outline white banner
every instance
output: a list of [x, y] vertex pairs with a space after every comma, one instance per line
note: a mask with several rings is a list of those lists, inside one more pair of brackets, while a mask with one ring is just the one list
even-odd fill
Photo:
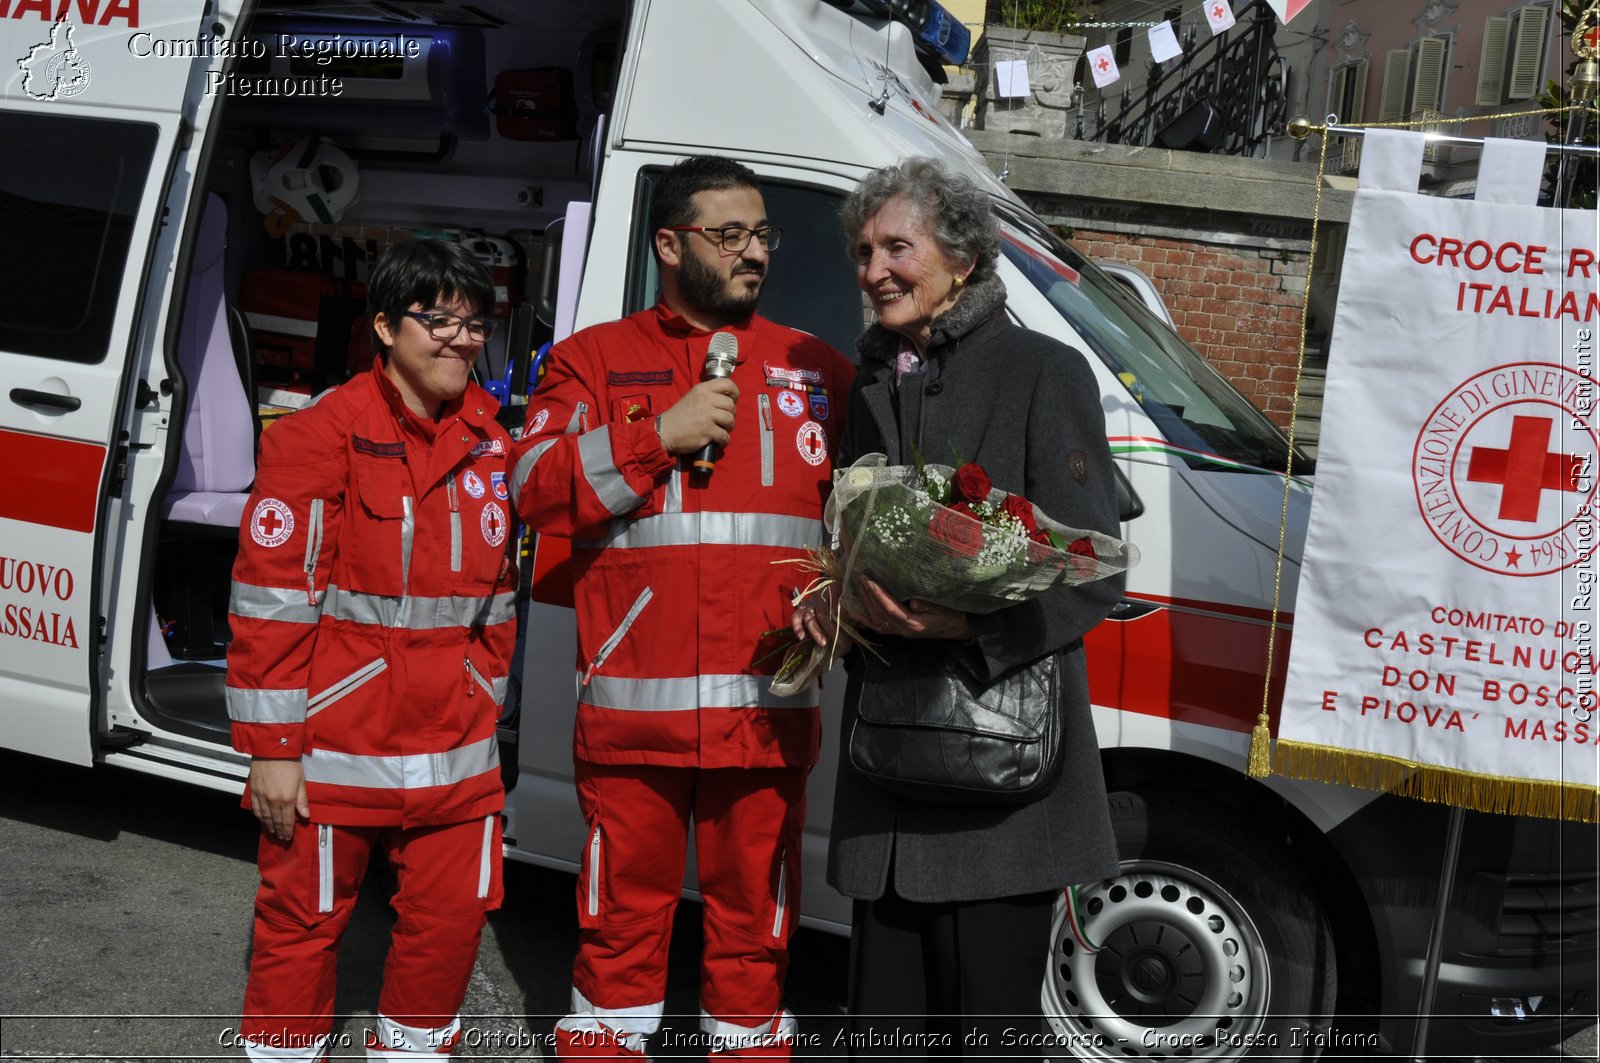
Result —
[[1597, 614], [1595, 489], [1597, 478], [1595, 327], [1600, 319], [1600, 237], [1594, 212], [1535, 207], [1544, 144], [1490, 141], [1485, 148], [1476, 203], [1416, 194], [1424, 143], [1421, 134], [1368, 130], [1343, 265], [1332, 341], [1315, 485], [1274, 769], [1282, 774], [1389, 789], [1479, 809], [1595, 819], [1600, 774], [1600, 723], [1596, 711]]

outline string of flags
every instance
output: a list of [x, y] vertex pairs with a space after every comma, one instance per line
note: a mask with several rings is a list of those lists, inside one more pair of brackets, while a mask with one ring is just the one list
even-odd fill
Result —
[[[996, 91], [1001, 98], [1025, 97], [1031, 92], [1026, 60], [1016, 60], [995, 63]], [[1153, 62], [1162, 63], [1182, 55], [1183, 51], [1171, 20], [1136, 24], [1146, 28]], [[1102, 89], [1118, 81], [1121, 75], [1114, 54], [1114, 45], [1108, 44], [1090, 50], [1086, 56], [1088, 69], [1096, 87]], [[1202, 9], [1213, 36], [1223, 33], [1237, 24], [1231, 0], [1203, 0]], [[1310, 5], [1313, 0], [1266, 0], [1281, 22], [1286, 24]]]
[[[1172, 21], [1168, 20], [1150, 26], [1146, 30], [1153, 62], [1162, 63], [1182, 55], [1182, 48], [1177, 38]], [[1087, 53], [1088, 70], [1097, 88], [1104, 88], [1120, 80], [1120, 71], [1116, 62], [1112, 45], [1108, 44], [1095, 48]], [[1204, 0], [1202, 8], [1213, 36], [1223, 33], [1237, 24], [1230, 0]]]

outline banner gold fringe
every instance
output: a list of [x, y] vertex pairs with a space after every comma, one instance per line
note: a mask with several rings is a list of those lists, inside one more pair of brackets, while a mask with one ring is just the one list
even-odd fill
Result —
[[1378, 754], [1280, 739], [1276, 742], [1272, 771], [1276, 775], [1387, 792], [1487, 813], [1522, 815], [1587, 823], [1600, 822], [1600, 790], [1557, 782], [1491, 776], [1411, 762]]

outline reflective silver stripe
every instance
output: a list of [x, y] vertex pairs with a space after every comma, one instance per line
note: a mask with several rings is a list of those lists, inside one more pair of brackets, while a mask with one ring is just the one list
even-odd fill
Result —
[[601, 539], [574, 539], [574, 547], [582, 549], [635, 549], [695, 545], [748, 545], [800, 550], [822, 544], [823, 526], [819, 520], [783, 515], [752, 513], [704, 512], [700, 513], [664, 513], [631, 521], [613, 520], [608, 535]]
[[321, 612], [331, 618], [357, 623], [418, 630], [498, 624], [514, 618], [516, 609], [515, 592], [503, 592], [486, 599], [468, 596], [451, 596], [437, 597], [419, 596], [402, 598], [351, 591], [329, 584]]
[[483, 605], [483, 611], [480, 623], [487, 627], [514, 620], [516, 616], [517, 601], [515, 591], [496, 594], [488, 598]]
[[451, 572], [459, 572], [461, 568], [462, 550], [462, 532], [458, 497], [454, 474], [447, 478], [447, 490], [449, 501], [451, 533]]
[[599, 648], [584, 673], [582, 683], [587, 684], [595, 672], [625, 636], [643, 609], [653, 597], [653, 590], [647, 586], [640, 593], [618, 626]]
[[510, 677], [502, 676], [491, 680], [485, 677], [468, 661], [464, 661], [467, 671], [473, 680], [492, 697], [496, 705], [503, 705]]
[[331, 912], [333, 908], [334, 878], [333, 861], [332, 828], [328, 825], [319, 825], [319, 891], [318, 912]]
[[305, 715], [309, 717], [338, 701], [385, 670], [387, 666], [386, 660], [380, 657], [370, 662], [354, 672], [309, 698]]
[[319, 558], [323, 529], [324, 499], [313, 499], [310, 506], [307, 550], [304, 565], [307, 582], [307, 603], [314, 605], [317, 601], [315, 582], [315, 573]]
[[559, 441], [559, 436], [541, 441], [530, 448], [517, 462], [511, 477], [510, 494], [513, 506], [521, 493], [522, 488], [537, 462]]
[[606, 509], [615, 516], [626, 514], [639, 506], [642, 498], [631, 489], [613, 461], [609, 436], [609, 426], [603, 426], [580, 437], [577, 444], [583, 473], [589, 485]]
[[594, 675], [586, 687], [581, 681], [577, 700], [590, 706], [632, 711], [691, 711], [701, 708], [735, 708], [808, 709], [818, 706], [819, 693], [815, 687], [795, 695], [781, 698], [770, 693], [771, 676], [737, 674], [645, 679]]
[[325, 1051], [332, 1033], [319, 1036], [303, 1044], [298, 1043], [283, 1047], [260, 1043], [242, 1037], [239, 1041], [246, 1058], [254, 1063], [318, 1063], [326, 1058]]
[[498, 769], [499, 765], [497, 742], [494, 735], [477, 742], [441, 753], [394, 756], [368, 756], [324, 750], [308, 751], [301, 760], [306, 780], [320, 784], [379, 789], [414, 789], [455, 784]]
[[492, 873], [492, 860], [494, 856], [492, 849], [494, 834], [494, 815], [485, 816], [483, 840], [481, 851], [477, 897], [481, 899], [488, 896]]
[[230, 720], [250, 724], [294, 724], [303, 722], [307, 713], [307, 689], [276, 689], [242, 688], [226, 686], [225, 699]]
[[229, 614], [243, 618], [303, 624], [316, 624], [322, 611], [323, 597], [320, 593], [315, 602], [308, 605], [306, 594], [297, 589], [263, 587], [236, 581], [232, 584], [229, 603]]
[[408, 626], [411, 600], [403, 595], [409, 587], [409, 568], [411, 559], [415, 529], [415, 520], [411, 496], [402, 496], [403, 512], [401, 531], [401, 551], [402, 591], [401, 608], [396, 622], [402, 626]]
[[770, 396], [761, 393], [758, 397], [758, 408], [760, 433], [761, 479], [762, 486], [771, 486], [774, 481], [774, 446], [771, 403]]

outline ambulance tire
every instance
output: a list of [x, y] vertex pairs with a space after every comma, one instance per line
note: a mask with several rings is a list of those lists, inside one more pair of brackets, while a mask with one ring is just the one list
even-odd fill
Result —
[[1247, 812], [1219, 813], [1217, 804], [1174, 791], [1116, 792], [1109, 798], [1122, 869], [1118, 878], [1078, 888], [1078, 920], [1068, 920], [1064, 901], [1058, 904], [1042, 1001], [1058, 1049], [1046, 1054], [1057, 1059], [1315, 1057], [1335, 1003], [1336, 971], [1332, 931], [1312, 885], [1281, 839], [1253, 822]]

